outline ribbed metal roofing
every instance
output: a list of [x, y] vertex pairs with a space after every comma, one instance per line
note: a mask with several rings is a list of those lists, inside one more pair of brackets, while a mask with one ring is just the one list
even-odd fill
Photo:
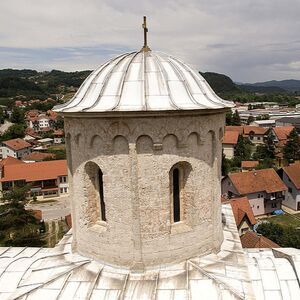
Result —
[[70, 101], [62, 105], [56, 106], [54, 110], [58, 112], [98, 112], [121, 111], [154, 111], [220, 109], [233, 107], [233, 103], [222, 99], [217, 96], [202, 76], [196, 71], [176, 58], [163, 53], [159, 53], [151, 51], [140, 51], [124, 54], [112, 59], [98, 68], [90, 74]]

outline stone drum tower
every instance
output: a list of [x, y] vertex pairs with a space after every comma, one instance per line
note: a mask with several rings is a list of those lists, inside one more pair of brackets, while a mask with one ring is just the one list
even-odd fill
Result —
[[73, 249], [81, 254], [109, 264], [138, 271], [164, 264], [182, 261], [191, 257], [218, 251], [223, 239], [220, 200], [220, 188], [221, 142], [226, 112], [233, 104], [219, 98], [199, 73], [176, 58], [169, 55], [152, 51], [148, 47], [145, 38], [145, 45], [140, 51], [124, 54], [110, 60], [91, 73], [70, 101], [54, 109], [64, 116], [72, 203], [73, 239]]

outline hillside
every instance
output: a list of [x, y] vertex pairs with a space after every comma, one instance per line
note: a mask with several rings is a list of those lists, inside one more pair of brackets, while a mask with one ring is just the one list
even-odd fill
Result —
[[91, 71], [67, 72], [53, 70], [49, 72], [38, 72], [34, 70], [21, 70], [5, 69], [0, 71], [0, 99], [2, 104], [9, 99], [20, 99], [22, 100], [39, 99], [43, 100], [49, 98], [49, 97], [55, 99], [60, 95], [64, 95], [68, 93], [74, 93]]
[[216, 93], [220, 93], [233, 92], [238, 91], [238, 87], [237, 86], [231, 79], [231, 78], [223, 74], [221, 74], [210, 72], [206, 72], [204, 73], [200, 72], [200, 73], [206, 80]]
[[260, 90], [260, 91], [283, 92], [281, 91], [292, 92], [300, 92], [300, 80], [296, 80], [293, 79], [289, 80], [282, 80], [280, 81], [274, 80], [263, 82], [259, 82], [252, 84], [239, 84], [240, 86], [241, 87], [249, 90], [255, 92]]

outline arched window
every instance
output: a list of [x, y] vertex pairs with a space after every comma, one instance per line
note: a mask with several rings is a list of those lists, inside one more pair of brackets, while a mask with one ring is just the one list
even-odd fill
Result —
[[101, 219], [102, 221], [106, 221], [106, 217], [105, 204], [104, 199], [103, 182], [103, 174], [100, 168], [98, 172], [99, 186], [99, 193], [100, 201]]
[[184, 218], [184, 209], [188, 199], [186, 199], [186, 185], [191, 169], [191, 165], [186, 162], [180, 162], [173, 166], [170, 171], [170, 181], [171, 203], [171, 209], [172, 223], [182, 222]]
[[85, 182], [87, 202], [88, 206], [87, 207], [87, 217], [90, 226], [95, 225], [98, 221], [102, 221], [107, 222], [106, 213], [105, 200], [104, 195], [104, 191], [103, 172], [96, 163], [92, 162], [88, 162], [85, 167], [86, 174], [85, 178]]
[[173, 171], [173, 222], [180, 222], [181, 218], [180, 217], [180, 184], [179, 180], [180, 172], [178, 168], [174, 168]]

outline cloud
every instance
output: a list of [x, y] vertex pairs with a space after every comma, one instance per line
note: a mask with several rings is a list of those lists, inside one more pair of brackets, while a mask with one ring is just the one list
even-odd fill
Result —
[[5, 0], [0, 2], [0, 67], [35, 68], [39, 70], [53, 68], [72, 70], [95, 68], [109, 58], [122, 52], [140, 49], [143, 43], [141, 24], [143, 15], [148, 15], [149, 35], [149, 42], [152, 49], [159, 50], [175, 55], [202, 71], [214, 71], [227, 74], [237, 81], [253, 82], [272, 79], [295, 78], [300, 80], [300, 71], [297, 62], [300, 56], [300, 44], [299, 37], [300, 19], [298, 15], [300, 8], [300, 0], [233, 0], [229, 1], [219, 0], [154, 0], [150, 1], [138, 0], [38, 0]]

